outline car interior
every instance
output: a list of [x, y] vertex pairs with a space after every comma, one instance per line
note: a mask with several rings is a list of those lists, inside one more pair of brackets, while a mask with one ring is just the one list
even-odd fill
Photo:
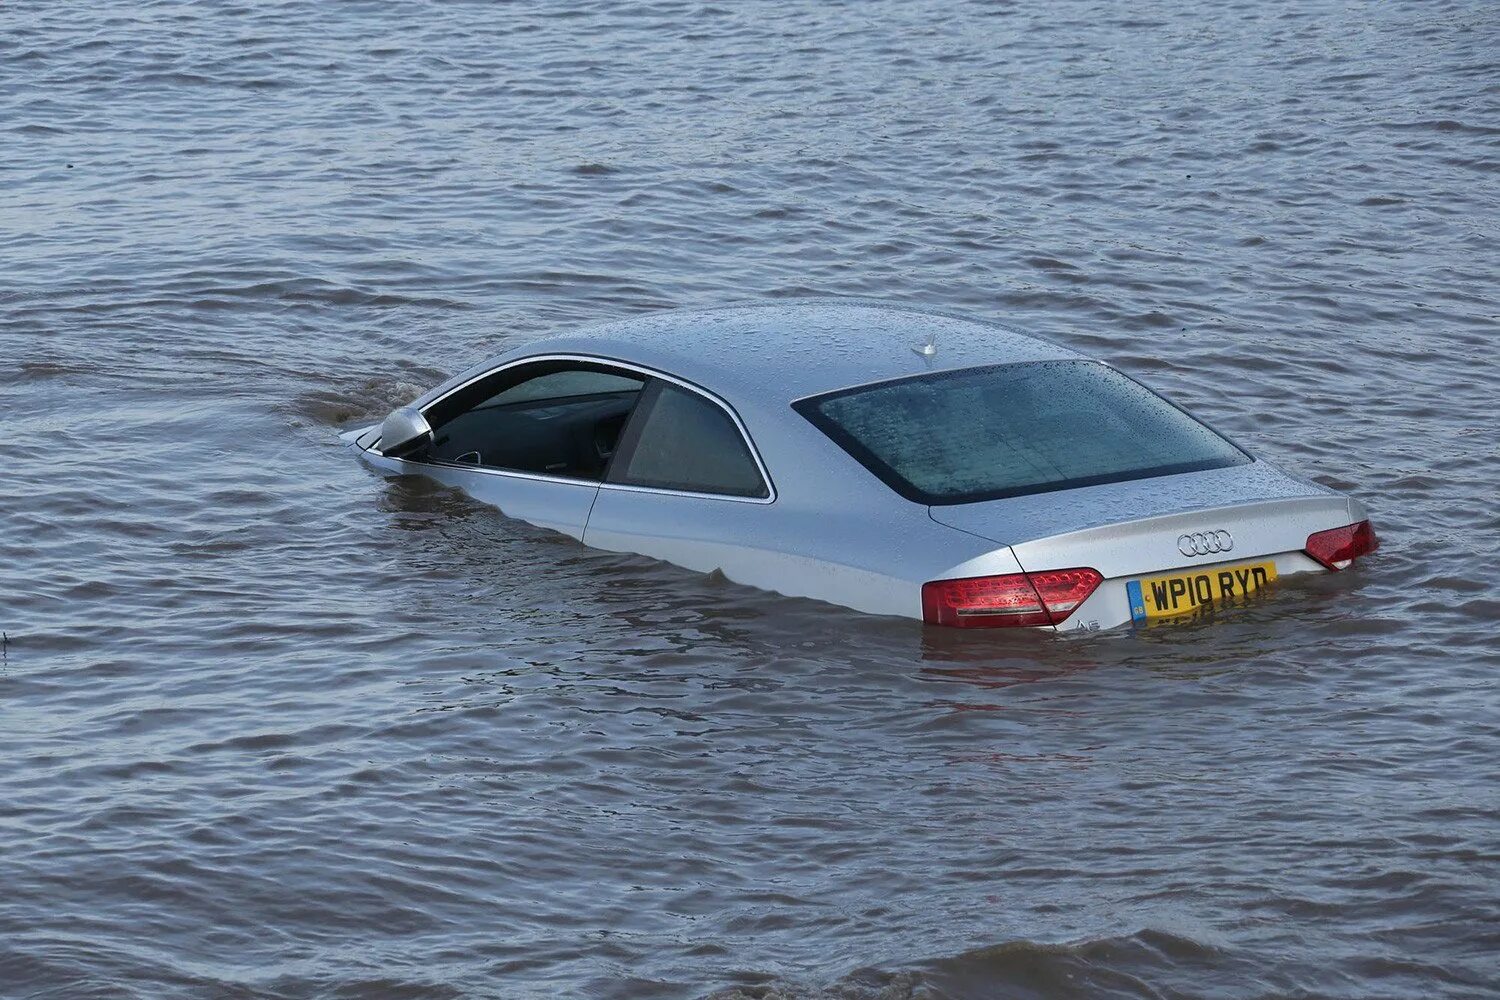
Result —
[[645, 381], [616, 374], [575, 370], [547, 374], [510, 387], [439, 425], [425, 457], [434, 460], [600, 481]]

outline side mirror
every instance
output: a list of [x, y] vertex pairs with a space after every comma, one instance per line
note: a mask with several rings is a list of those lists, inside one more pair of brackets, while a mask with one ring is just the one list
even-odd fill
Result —
[[403, 406], [391, 412], [381, 425], [379, 446], [381, 454], [386, 457], [399, 458], [409, 455], [431, 442], [433, 435], [432, 429], [420, 411], [415, 406]]

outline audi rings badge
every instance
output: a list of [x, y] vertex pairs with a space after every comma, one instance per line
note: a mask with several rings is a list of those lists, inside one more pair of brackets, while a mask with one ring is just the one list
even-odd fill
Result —
[[1190, 533], [1180, 535], [1177, 541], [1179, 550], [1185, 556], [1198, 556], [1230, 552], [1233, 547], [1233, 540], [1229, 532], [1222, 530]]

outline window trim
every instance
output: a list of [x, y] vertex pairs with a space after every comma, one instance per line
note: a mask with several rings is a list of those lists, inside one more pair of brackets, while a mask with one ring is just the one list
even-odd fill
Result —
[[[605, 356], [567, 353], [549, 353], [512, 359], [476, 374], [421, 405], [418, 410], [425, 416], [430, 409], [479, 382], [521, 365], [552, 361], [573, 362], [617, 369], [644, 377], [648, 381], [640, 392], [646, 393], [652, 378], [670, 383], [704, 398], [727, 413], [749, 451], [768, 493], [765, 497], [700, 492], [608, 482], [607, 478], [613, 465], [613, 456], [602, 481], [513, 470], [497, 469], [451, 462], [396, 459], [391, 461], [461, 470], [467, 472], [568, 485], [582, 485], [614, 490], [767, 505], [776, 502], [778, 491], [747, 427], [732, 406], [711, 391], [680, 378], [643, 365]], [[622, 438], [639, 411], [638, 404], [622, 432]], [[378, 449], [378, 440], [371, 447]]]
[[[864, 469], [904, 499], [930, 507], [955, 506], [1175, 475], [1255, 463], [1255, 457], [1234, 441], [1181, 406], [1115, 367], [1097, 359], [1078, 357], [1045, 359], [977, 365], [885, 379], [803, 397], [792, 402], [792, 408]], [[819, 409], [820, 403], [881, 387], [909, 382], [936, 381], [983, 371], [1029, 367], [1060, 362], [1095, 365], [1118, 375], [1209, 431], [1241, 456], [1244, 461], [1232, 463], [1204, 461], [1176, 463], [1139, 470], [1077, 478], [1056, 483], [1000, 490], [981, 491], [951, 497], [927, 493], [908, 481]]]

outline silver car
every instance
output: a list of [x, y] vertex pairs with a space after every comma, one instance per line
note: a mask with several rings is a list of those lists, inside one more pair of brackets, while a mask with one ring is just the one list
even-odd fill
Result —
[[768, 590], [937, 625], [1088, 630], [1185, 615], [1244, 598], [1292, 574], [1341, 570], [1378, 545], [1360, 502], [1294, 476], [1252, 455], [1114, 368], [1065, 348], [991, 324], [897, 307], [837, 302], [791, 303], [648, 315], [516, 348], [454, 377], [376, 425], [342, 435], [367, 463], [389, 473], [421, 473], [494, 505], [506, 514], [608, 550], [638, 553]]

